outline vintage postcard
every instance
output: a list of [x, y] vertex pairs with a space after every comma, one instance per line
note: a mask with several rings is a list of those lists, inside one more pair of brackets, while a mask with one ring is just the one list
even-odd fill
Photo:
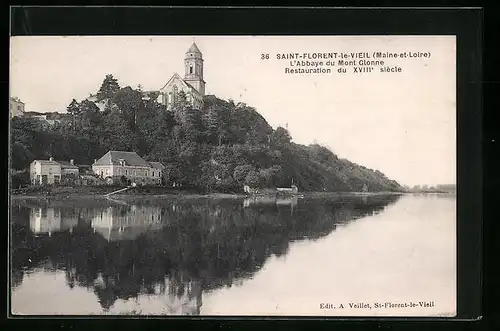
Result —
[[386, 36], [11, 36], [10, 60], [10, 233], [11, 312], [15, 315], [136, 315], [275, 316], [453, 317], [457, 315], [456, 161], [456, 36]]

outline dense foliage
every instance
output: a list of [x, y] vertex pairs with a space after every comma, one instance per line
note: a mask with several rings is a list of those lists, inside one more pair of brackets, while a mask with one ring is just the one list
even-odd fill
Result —
[[212, 95], [205, 96], [203, 110], [191, 109], [182, 91], [175, 98], [172, 111], [167, 111], [164, 106], [156, 102], [155, 95], [145, 99], [140, 90], [129, 87], [121, 88], [111, 74], [107, 75], [96, 95], [101, 108], [92, 101], [86, 100], [79, 102], [73, 99], [67, 108], [68, 115], [58, 123], [48, 127], [42, 121], [28, 117], [15, 117], [11, 123], [12, 145], [11, 161], [13, 169], [24, 169], [35, 159], [47, 159], [51, 156], [58, 160], [74, 159], [76, 164], [90, 164], [110, 150], [135, 151], [146, 160], [162, 162], [167, 168], [165, 172], [167, 183], [176, 182], [188, 187], [206, 190], [231, 191], [241, 191], [244, 184], [254, 187], [269, 187], [290, 186], [293, 182], [303, 191], [388, 191], [401, 190], [399, 184], [387, 178], [381, 173], [339, 158], [326, 148], [318, 145], [303, 146], [292, 142], [289, 132], [281, 126], [274, 130], [255, 109], [243, 103], [235, 104], [232, 100], [224, 101]]

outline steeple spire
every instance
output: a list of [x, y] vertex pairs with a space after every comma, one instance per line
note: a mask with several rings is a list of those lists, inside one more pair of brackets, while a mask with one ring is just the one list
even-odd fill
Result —
[[190, 47], [187, 51], [186, 54], [191, 53], [197, 54], [201, 55], [201, 52], [195, 42], [193, 41], [192, 45]]

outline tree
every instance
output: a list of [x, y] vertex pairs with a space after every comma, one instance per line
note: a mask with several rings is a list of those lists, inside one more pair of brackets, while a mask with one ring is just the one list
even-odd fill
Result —
[[84, 130], [88, 130], [92, 128], [93, 126], [99, 122], [99, 109], [94, 102], [87, 100], [83, 100], [80, 105], [80, 108], [82, 116], [81, 121], [81, 125]]
[[25, 145], [19, 142], [14, 142], [11, 147], [11, 167], [14, 169], [23, 169], [27, 167], [33, 159], [33, 155], [31, 153]]
[[271, 145], [276, 148], [285, 148], [289, 146], [291, 141], [291, 137], [287, 129], [286, 129], [282, 127], [278, 127], [271, 135]]
[[258, 172], [254, 170], [250, 170], [252, 171], [249, 171], [246, 177], [244, 182], [245, 184], [255, 188], [256, 187], [260, 187], [261, 185], [261, 178]]
[[117, 91], [114, 95], [113, 100], [120, 111], [123, 117], [127, 122], [134, 133], [136, 128], [137, 122], [137, 117], [139, 113], [143, 108], [142, 95], [139, 91], [131, 89], [130, 85]]
[[117, 80], [111, 74], [107, 74], [96, 96], [98, 102], [105, 101], [105, 107], [104, 111], [109, 113], [112, 109], [113, 103], [113, 98], [116, 93], [120, 88]]
[[242, 165], [236, 166], [233, 173], [233, 177], [236, 182], [241, 185], [243, 185], [247, 176], [249, 172], [254, 171], [255, 171], [255, 168], [251, 165], [245, 164], [247, 165]]
[[184, 91], [180, 91], [174, 94], [173, 99], [173, 103], [172, 107], [174, 111], [181, 112], [183, 111], [190, 106], [189, 101], [188, 103], [187, 97]]
[[67, 110], [68, 113], [74, 116], [79, 116], [81, 113], [80, 104], [74, 99], [72, 99], [71, 103], [68, 105]]
[[110, 100], [114, 97], [115, 93], [120, 89], [117, 79], [114, 78], [112, 74], [108, 74], [103, 81], [101, 86], [96, 96], [97, 97], [97, 101]]
[[213, 144], [219, 144], [220, 146], [220, 141], [218, 133], [219, 131], [219, 123], [217, 113], [214, 109], [209, 109], [203, 112], [202, 119], [203, 125], [205, 129], [204, 133], [205, 135], [206, 141], [210, 142]]
[[198, 142], [200, 137], [201, 137], [202, 125], [200, 113], [199, 111], [190, 108], [186, 108], [183, 112], [184, 114], [183, 119], [181, 124], [183, 128], [185, 138], [190, 141], [194, 142]]
[[127, 123], [120, 115], [114, 112], [112, 112], [106, 115], [105, 115], [99, 127], [100, 131], [99, 138], [100, 136], [100, 145], [104, 147], [105, 150], [115, 150], [130, 151], [134, 150], [135, 145], [134, 142], [134, 136]]
[[261, 185], [265, 185], [263, 186], [268, 187], [275, 185], [273, 180], [276, 175], [282, 170], [280, 165], [276, 166], [273, 166], [269, 168], [264, 169], [260, 169], [259, 173]]

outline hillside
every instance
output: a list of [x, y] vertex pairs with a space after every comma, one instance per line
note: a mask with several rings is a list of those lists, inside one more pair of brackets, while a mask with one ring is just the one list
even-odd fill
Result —
[[328, 149], [317, 144], [306, 146], [293, 143], [289, 132], [281, 126], [274, 130], [255, 109], [245, 104], [222, 100], [212, 95], [206, 96], [202, 110], [191, 109], [182, 91], [177, 97], [172, 111], [168, 111], [153, 99], [144, 100], [140, 91], [128, 87], [120, 88], [112, 76], [108, 74], [97, 94], [98, 101], [107, 105], [101, 112], [94, 102], [87, 100], [79, 102], [73, 100], [67, 109], [71, 118], [50, 128], [42, 126], [36, 119], [15, 117], [11, 122], [12, 146], [12, 168], [25, 169], [33, 159], [47, 159], [51, 156], [58, 160], [74, 159], [76, 164], [90, 164], [109, 150], [135, 151], [145, 159], [161, 161], [167, 167], [165, 179], [167, 183], [177, 182], [188, 188], [195, 188], [205, 191], [240, 191], [245, 183], [254, 187], [269, 187], [290, 186], [293, 181], [301, 191], [359, 191], [365, 188], [369, 191], [402, 191], [401, 186], [381, 173], [339, 158]]

